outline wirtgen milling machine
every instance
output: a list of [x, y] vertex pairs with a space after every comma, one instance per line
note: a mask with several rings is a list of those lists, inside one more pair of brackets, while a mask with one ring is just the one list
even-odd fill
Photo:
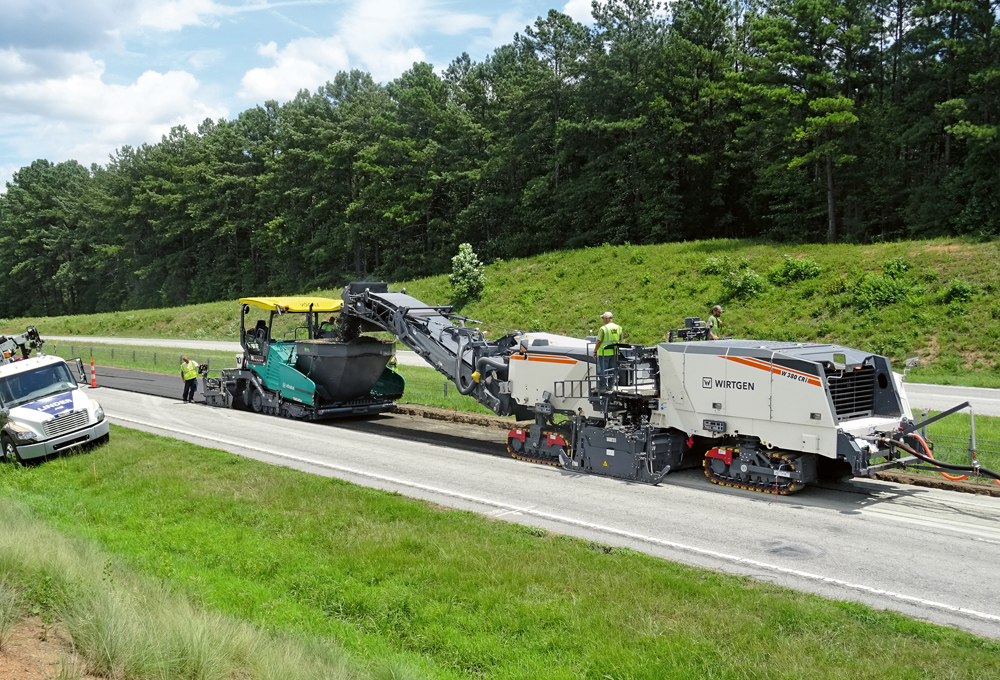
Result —
[[389, 293], [385, 283], [352, 283], [344, 289], [340, 320], [345, 339], [363, 330], [387, 330], [456, 384], [457, 389], [497, 413], [535, 421], [529, 426], [510, 430], [507, 446], [514, 457], [585, 472], [656, 484], [671, 470], [701, 465], [709, 479], [718, 484], [777, 494], [793, 493], [820, 476], [870, 475], [881, 469], [932, 463], [931, 450], [917, 433], [900, 379], [884, 357], [837, 345], [743, 340], [665, 343], [650, 347], [622, 344], [617, 347], [617, 363], [606, 376], [597, 376], [593, 341], [543, 333], [513, 331], [494, 342], [472, 325], [481, 323], [451, 313], [451, 307], [427, 305], [404, 293]]

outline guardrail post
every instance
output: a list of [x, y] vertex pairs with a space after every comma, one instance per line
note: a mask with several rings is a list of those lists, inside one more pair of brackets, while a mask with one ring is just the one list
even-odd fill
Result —
[[114, 349], [112, 346], [111, 351], [111, 359], [114, 360]]
[[153, 364], [156, 365], [156, 354], [154, 351], [153, 356]]
[[976, 462], [976, 451], [977, 447], [976, 442], [975, 426], [974, 413], [972, 408], [970, 405], [970, 429], [969, 452], [969, 464], [972, 465]]
[[135, 363], [135, 350], [133, 350], [132, 353], [132, 362]]
[[443, 383], [443, 391], [444, 397], [448, 397], [448, 383], [447, 381]]

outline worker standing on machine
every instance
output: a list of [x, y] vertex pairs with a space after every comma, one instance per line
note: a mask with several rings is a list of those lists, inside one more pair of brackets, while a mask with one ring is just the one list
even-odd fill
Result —
[[722, 333], [721, 328], [722, 327], [721, 314], [723, 310], [720, 305], [714, 305], [711, 310], [711, 315], [706, 323], [709, 330], [710, 339], [715, 340], [719, 340]]
[[598, 330], [597, 341], [593, 355], [597, 360], [597, 369], [599, 390], [604, 391], [613, 386], [613, 372], [617, 367], [617, 358], [618, 346], [622, 337], [622, 331], [621, 327], [612, 322], [613, 316], [612, 312], [606, 311], [601, 315], [604, 325]]
[[187, 356], [181, 356], [182, 365], [181, 372], [181, 376], [184, 381], [183, 402], [194, 402], [194, 398], [197, 387], [197, 378], [199, 366], [197, 362], [189, 360]]

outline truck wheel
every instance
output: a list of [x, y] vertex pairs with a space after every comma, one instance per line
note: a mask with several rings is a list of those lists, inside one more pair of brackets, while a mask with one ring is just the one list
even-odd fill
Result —
[[5, 434], [0, 439], [0, 446], [2, 446], [2, 453], [4, 458], [11, 462], [22, 462], [22, 461], [18, 453], [16, 445], [11, 437]]

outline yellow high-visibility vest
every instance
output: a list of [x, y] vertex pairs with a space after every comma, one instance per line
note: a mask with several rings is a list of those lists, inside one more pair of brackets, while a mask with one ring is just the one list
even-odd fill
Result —
[[182, 364], [184, 371], [182, 375], [184, 380], [188, 380], [195, 379], [198, 373], [198, 368], [199, 366], [197, 362], [190, 361], [188, 362], [182, 362]]
[[608, 323], [600, 328], [597, 338], [601, 345], [598, 354], [602, 356], [612, 356], [617, 354], [617, 344], [619, 344], [622, 336], [622, 331], [621, 327], [613, 323]]

